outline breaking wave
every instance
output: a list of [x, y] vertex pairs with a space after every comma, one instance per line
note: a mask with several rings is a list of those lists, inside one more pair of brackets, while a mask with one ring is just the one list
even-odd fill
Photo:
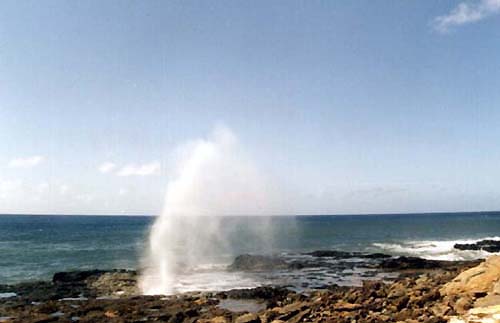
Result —
[[494, 254], [483, 250], [461, 250], [453, 248], [455, 244], [468, 244], [475, 243], [482, 240], [500, 240], [500, 237], [486, 237], [479, 239], [447, 240], [431, 240], [411, 241], [387, 243], [373, 243], [372, 245], [379, 251], [396, 255], [413, 256], [435, 260], [448, 260], [450, 261], [463, 260], [482, 259]]

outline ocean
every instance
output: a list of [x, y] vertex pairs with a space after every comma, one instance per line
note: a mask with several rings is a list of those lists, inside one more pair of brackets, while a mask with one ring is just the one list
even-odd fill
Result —
[[[247, 231], [249, 221], [262, 221], [257, 217], [227, 217], [227, 230], [232, 230], [229, 253], [226, 249], [201, 267], [179, 276], [178, 290], [216, 290], [239, 287], [250, 287], [277, 281], [284, 283], [307, 286], [310, 282], [304, 280], [306, 276], [311, 277], [319, 284], [343, 281], [345, 276], [331, 270], [308, 270], [308, 275], [302, 273], [269, 273], [257, 275], [245, 275], [226, 272], [225, 268], [238, 254], [266, 252], [292, 258], [304, 257], [303, 252], [325, 249], [346, 251], [379, 252], [395, 255], [408, 255], [441, 260], [454, 260], [482, 258], [490, 254], [483, 251], [460, 251], [453, 248], [454, 243], [471, 242], [483, 239], [500, 239], [500, 212], [463, 213], [318, 216], [275, 216], [265, 221], [272, 229], [270, 248], [266, 251], [256, 248], [261, 245], [253, 242]], [[0, 285], [26, 281], [50, 279], [55, 272], [71, 270], [124, 268], [137, 270], [141, 265], [141, 258], [147, 247], [149, 230], [155, 218], [146, 216], [120, 216], [0, 215]], [[351, 283], [357, 278], [351, 275], [370, 276], [351, 268], [349, 273]]]

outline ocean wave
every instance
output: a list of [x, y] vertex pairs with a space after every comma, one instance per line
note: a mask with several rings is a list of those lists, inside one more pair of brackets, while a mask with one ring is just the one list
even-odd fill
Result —
[[482, 259], [494, 254], [483, 250], [459, 250], [454, 248], [454, 244], [468, 244], [475, 243], [482, 240], [500, 240], [500, 237], [486, 237], [479, 239], [442, 240], [432, 240], [410, 241], [406, 241], [398, 243], [394, 242], [388, 243], [373, 243], [372, 246], [378, 251], [385, 252], [397, 255], [415, 256], [427, 259], [438, 260], [465, 260]]

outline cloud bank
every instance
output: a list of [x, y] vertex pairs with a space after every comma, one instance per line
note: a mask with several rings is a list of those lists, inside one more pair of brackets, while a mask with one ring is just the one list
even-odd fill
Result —
[[99, 172], [104, 173], [108, 173], [114, 170], [116, 166], [114, 163], [110, 162], [106, 162], [102, 164], [98, 167]]
[[436, 17], [433, 21], [433, 26], [435, 30], [441, 33], [447, 33], [454, 27], [476, 22], [493, 15], [500, 13], [500, 0], [480, 0], [476, 2], [462, 2], [460, 3], [446, 15]]
[[137, 165], [133, 164], [127, 165], [120, 169], [117, 173], [118, 176], [144, 176], [155, 175], [159, 173], [160, 167], [160, 163], [156, 161], [154, 162], [148, 163], [140, 165]]
[[160, 174], [159, 173], [161, 166], [158, 161], [153, 161], [153, 162], [141, 164], [128, 164], [118, 169], [116, 164], [112, 162], [105, 162], [98, 166], [97, 169], [100, 173], [106, 174], [111, 173], [117, 176], [125, 177], [132, 176], [147, 176]]
[[30, 168], [38, 165], [42, 162], [43, 162], [45, 158], [43, 156], [37, 155], [35, 156], [34, 156], [19, 158], [12, 159], [9, 163], [8, 166], [12, 168]]

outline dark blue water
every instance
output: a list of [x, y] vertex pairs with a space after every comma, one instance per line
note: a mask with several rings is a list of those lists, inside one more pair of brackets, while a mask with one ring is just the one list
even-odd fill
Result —
[[137, 264], [137, 260], [146, 240], [147, 229], [153, 219], [148, 217], [96, 216], [23, 216], [0, 215], [0, 283], [38, 279], [50, 278], [54, 272], [71, 269], [118, 268], [134, 268]]
[[[148, 231], [154, 217], [99, 216], [50, 216], [0, 215], [0, 283], [10, 283], [38, 279], [49, 279], [54, 272], [75, 269], [84, 269], [137, 268], [142, 253], [147, 244]], [[380, 251], [393, 254], [406, 254], [438, 259], [462, 259], [487, 256], [483, 253], [459, 252], [453, 249], [453, 244], [457, 241], [470, 241], [500, 236], [500, 212], [479, 213], [379, 215], [273, 217], [271, 221], [272, 231], [272, 252], [286, 252], [290, 253], [320, 249], [335, 249], [351, 251]], [[227, 227], [235, 231], [231, 243], [235, 254], [257, 251], [245, 230], [249, 221], [255, 221], [253, 217], [231, 217], [226, 220], [233, 223]], [[233, 255], [221, 255], [222, 261], [229, 261]]]

